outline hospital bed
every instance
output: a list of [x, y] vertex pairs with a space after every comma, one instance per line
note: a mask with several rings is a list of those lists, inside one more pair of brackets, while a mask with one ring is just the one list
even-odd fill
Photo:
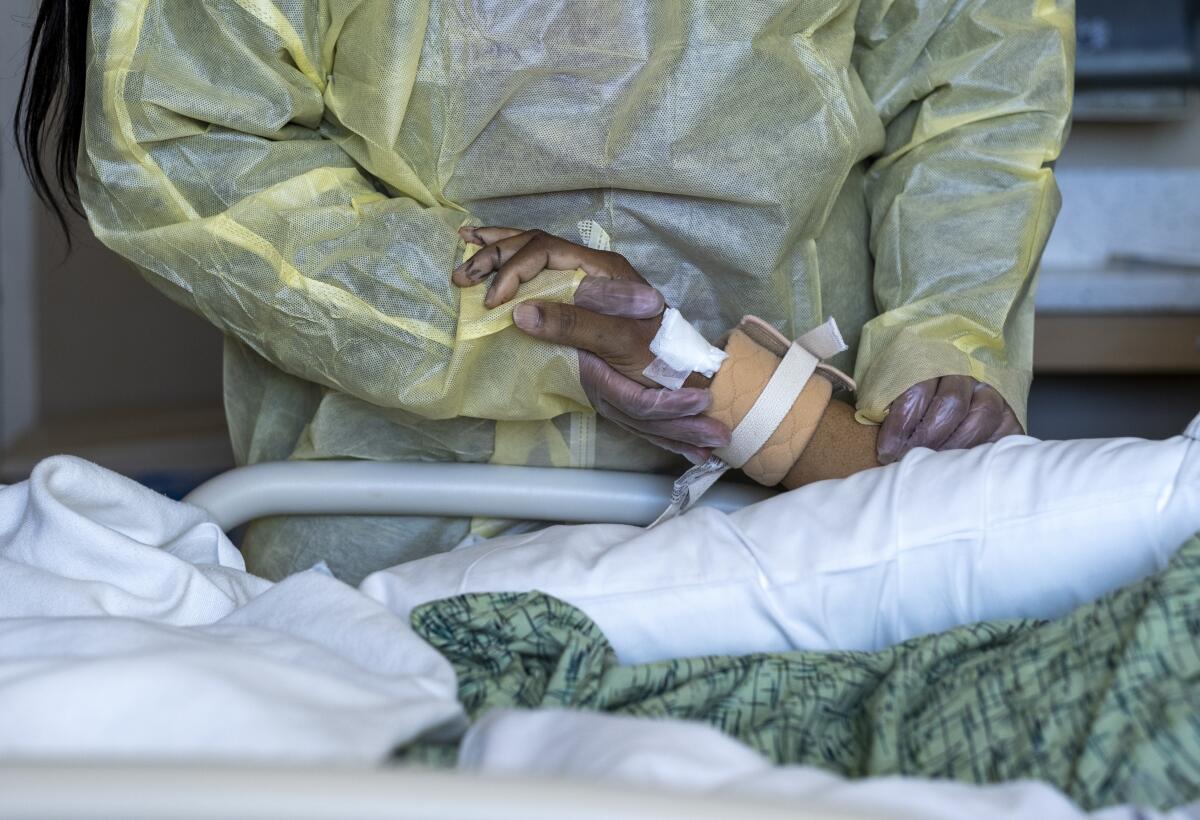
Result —
[[[395, 768], [336, 767], [332, 768], [80, 762], [76, 764], [22, 764], [0, 766], [0, 816], [50, 818], [311, 818], [449, 820], [537, 820], [541, 818], [606, 818], [703, 820], [707, 818], [860, 818], [868, 815], [808, 811], [799, 806], [749, 797], [693, 795], [626, 786]], [[184, 499], [207, 510], [226, 532], [260, 517], [283, 514], [388, 514], [477, 515], [579, 523], [602, 522], [647, 525], [668, 505], [672, 479], [636, 473], [457, 464], [411, 464], [352, 461], [262, 463], [222, 473], [197, 488]], [[763, 488], [728, 483], [713, 489], [701, 502], [728, 512], [772, 495]]]
[[[108, 758], [103, 761], [0, 764], [0, 818], [278, 817], [413, 818], [686, 818], [855, 817], [874, 816], [746, 795], [670, 792], [625, 784], [426, 770], [383, 765], [283, 766], [131, 762]], [[185, 500], [205, 510], [226, 532], [260, 517], [284, 514], [414, 514], [494, 517], [554, 521], [647, 524], [668, 504], [672, 478], [629, 473], [459, 464], [408, 464], [330, 461], [259, 464], [222, 474], [195, 489]], [[1014, 440], [986, 455], [979, 451], [939, 457], [964, 462], [977, 482], [1003, 472], [1012, 492], [1027, 494], [1012, 509], [1043, 509], [1039, 486], [1054, 484], [1065, 501], [1072, 498], [1059, 484], [1096, 494], [1118, 486], [1124, 495], [1103, 508], [1087, 507], [1086, 513], [1068, 510], [1071, 522], [1086, 514], [1093, 536], [1127, 537], [1102, 513], [1117, 507], [1132, 518], [1124, 527], [1140, 533], [1142, 519], [1160, 521], [1163, 493], [1130, 492], [1133, 485], [1153, 487], [1175, 475], [1184, 442], [1046, 444], [1047, 457], [1030, 462], [1019, 454], [1030, 443]], [[771, 496], [770, 490], [725, 481], [703, 497], [702, 503], [728, 513]], [[886, 504], [905, 499], [882, 479], [900, 475], [893, 469], [856, 502]], [[971, 521], [977, 504], [954, 510], [946, 493], [936, 493], [940, 520]], [[1185, 487], [1173, 513], [1194, 531], [1194, 498]], [[1106, 467], [1107, 485], [1092, 474], [1080, 482], [1079, 457], [1095, 458]], [[886, 816], [922, 816], [908, 803], [890, 796]], [[1047, 526], [1070, 530], [1051, 505]], [[909, 474], [928, 468], [928, 458], [906, 461]], [[1193, 472], [1172, 480], [1192, 482]], [[1200, 418], [1187, 433], [1195, 439]], [[1006, 451], [1011, 460], [991, 457]], [[813, 491], [813, 499], [833, 490]]]

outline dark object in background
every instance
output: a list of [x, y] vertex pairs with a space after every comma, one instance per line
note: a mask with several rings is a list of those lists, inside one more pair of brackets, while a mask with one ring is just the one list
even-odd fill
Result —
[[1143, 0], [1137, 3], [1126, 0], [1077, 0], [1077, 81], [1081, 87], [1125, 85], [1194, 85], [1200, 83], [1200, 4], [1193, 0]]
[[1192, 374], [1177, 375], [1130, 375], [1126, 376], [1062, 375], [1040, 375], [1034, 379], [1029, 403], [1030, 435], [1052, 440], [1133, 436], [1154, 439], [1168, 438], [1180, 434], [1200, 411], [1200, 378]]
[[1200, 0], [1076, 0], [1077, 52], [1076, 75], [1077, 88], [1075, 110], [1077, 119], [1087, 121], [1174, 120], [1188, 117], [1192, 107], [1189, 91], [1200, 84]]

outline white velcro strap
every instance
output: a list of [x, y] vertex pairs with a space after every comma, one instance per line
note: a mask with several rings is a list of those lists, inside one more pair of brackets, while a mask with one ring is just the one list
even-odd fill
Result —
[[740, 468], [763, 447], [785, 418], [816, 369], [820, 359], [797, 343], [793, 343], [750, 410], [733, 431], [731, 443], [728, 447], [712, 451], [733, 468]]
[[822, 360], [828, 359], [848, 349], [835, 319], [831, 316], [825, 323], [809, 331], [798, 338], [795, 343]]

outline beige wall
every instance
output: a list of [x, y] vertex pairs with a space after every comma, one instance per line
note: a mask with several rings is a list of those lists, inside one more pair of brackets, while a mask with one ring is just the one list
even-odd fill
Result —
[[[0, 134], [0, 292], [0, 457], [9, 446], [35, 423], [37, 415], [37, 357], [31, 339], [36, 319], [36, 295], [31, 276], [37, 249], [34, 237], [36, 215], [32, 207], [33, 195], [25, 179], [14, 144], [6, 127]], [[28, 41], [28, 29], [20, 23], [22, 13], [32, 9], [31, 0], [5, 0], [0, 26], [0, 122], [10, 123], [21, 85], [20, 61], [13, 56], [22, 52]]]
[[1190, 118], [1175, 122], [1153, 123], [1075, 123], [1061, 161], [1061, 165], [1077, 167], [1120, 166], [1156, 167], [1200, 167], [1200, 101], [1194, 100]]
[[39, 228], [39, 345], [41, 361], [41, 415], [45, 418], [61, 418], [106, 411], [172, 409], [196, 406], [219, 407], [221, 402], [221, 336], [210, 324], [167, 299], [142, 279], [132, 266], [103, 247], [81, 220], [73, 220], [74, 252], [64, 260], [65, 244], [50, 214], [43, 214]]

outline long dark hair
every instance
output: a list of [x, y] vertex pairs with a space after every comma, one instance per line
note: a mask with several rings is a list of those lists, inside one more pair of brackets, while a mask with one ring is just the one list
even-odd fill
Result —
[[83, 119], [86, 64], [86, 51], [90, 0], [41, 0], [33, 28], [14, 124], [14, 132], [21, 160], [39, 198], [52, 209], [69, 241], [70, 237], [64, 207], [81, 214], [76, 173]]

